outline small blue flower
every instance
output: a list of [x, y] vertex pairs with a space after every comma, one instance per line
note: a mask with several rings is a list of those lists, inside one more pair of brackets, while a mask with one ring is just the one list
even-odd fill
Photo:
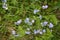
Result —
[[34, 14], [35, 14], [40, 11], [36, 9], [34, 10]]
[[6, 3], [8, 1], [6, 0], [2, 0], [2, 2]]
[[47, 30], [43, 29], [42, 32], [45, 33], [46, 31]]
[[47, 9], [48, 7], [48, 5], [43, 5], [42, 7], [43, 9]]
[[30, 31], [27, 31], [24, 33], [29, 34], [30, 34]]
[[5, 2], [2, 6], [2, 9], [3, 7], [6, 11], [8, 8], [6, 3]]
[[14, 23], [17, 25], [21, 24], [22, 20], [21, 19], [16, 22]]
[[36, 34], [40, 32], [40, 30], [34, 30], [34, 34]]
[[34, 30], [34, 34], [37, 34], [37, 30]]
[[47, 21], [44, 21], [44, 22], [45, 27], [48, 23]]
[[41, 23], [42, 27], [47, 25], [48, 23], [49, 22], [45, 21]]
[[51, 23], [47, 26], [49, 26], [49, 28], [53, 28], [54, 25]]
[[29, 20], [31, 19], [27, 18], [23, 21], [26, 23], [29, 23]]

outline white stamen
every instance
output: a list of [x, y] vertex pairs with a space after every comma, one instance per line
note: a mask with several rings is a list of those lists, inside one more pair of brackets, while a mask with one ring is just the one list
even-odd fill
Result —
[[32, 23], [36, 22], [34, 21], [36, 20], [32, 20]]
[[42, 35], [44, 33], [42, 32], [38, 32]]

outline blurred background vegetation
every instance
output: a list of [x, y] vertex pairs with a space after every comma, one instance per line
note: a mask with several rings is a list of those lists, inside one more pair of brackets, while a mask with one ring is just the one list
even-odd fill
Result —
[[[6, 4], [7, 4], [8, 8], [6, 11], [3, 7], [2, 9], [2, 6], [4, 2], [1, 1], [3, 0], [0, 0], [0, 40], [60, 40], [60, 0], [7, 0]], [[51, 33], [49, 28], [46, 28], [47, 32], [45, 34], [41, 35], [37, 34], [37, 35], [32, 34], [28, 35], [27, 36], [24, 32], [27, 30], [25, 29], [29, 27], [30, 29], [31, 27], [31, 32], [35, 29], [40, 29], [38, 28], [44, 29], [42, 28], [41, 28], [40, 21], [43, 22], [45, 20], [49, 21], [47, 22], [52, 22], [54, 25], [53, 29], [52, 27], [52, 31]], [[23, 21], [20, 25], [16, 25], [13, 23], [20, 19], [22, 19], [24, 22], [24, 20], [27, 16], [28, 17], [31, 19], [35, 19], [37, 21], [31, 26], [30, 26], [26, 24], [25, 25]], [[15, 36], [11, 34], [12, 29], [14, 29], [15, 30], [17, 34], [19, 34], [18, 38], [17, 36], [16, 38]], [[38, 9], [41, 11], [36, 14], [33, 14], [34, 9]], [[39, 15], [42, 15], [43, 17], [42, 21], [37, 18]], [[48, 5], [48, 8], [46, 9], [42, 9], [43, 4], [44, 5]]]

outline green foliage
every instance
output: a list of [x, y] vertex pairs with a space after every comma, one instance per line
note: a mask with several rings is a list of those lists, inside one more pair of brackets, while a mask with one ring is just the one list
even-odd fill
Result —
[[[7, 40], [20, 40], [21, 39], [21, 40], [27, 40], [28, 39], [28, 40], [60, 40], [60, 31], [59, 30], [60, 30], [60, 23], [57, 22], [60, 22], [60, 20], [58, 21], [58, 19], [56, 18], [56, 15], [57, 13], [56, 13], [56, 10], [60, 9], [60, 0], [7, 0], [6, 4], [7, 4], [8, 7], [8, 9], [6, 10], [4, 8], [2, 8], [3, 3], [2, 0], [0, 1], [0, 36], [1, 38], [0, 39], [3, 40], [5, 37], [8, 37], [6, 38]], [[48, 22], [48, 24], [51, 22], [51, 23], [53, 23], [54, 26], [52, 29], [48, 28], [48, 26], [43, 27], [41, 26], [41, 22], [47, 21]], [[41, 29], [42, 30], [42, 29], [46, 29], [46, 33], [43, 33], [43, 35], [37, 34], [35, 35], [33, 33], [34, 32], [34, 29]], [[31, 22], [31, 20], [33, 20], [34, 19], [35, 20], [35, 23], [32, 24], [32, 25], [29, 25], [24, 23], [25, 18], [30, 18], [30, 22]], [[25, 32], [27, 30], [27, 28], [30, 28], [31, 29], [30, 32], [32, 33], [30, 35], [26, 35]], [[12, 33], [11, 33], [11, 29], [15, 30], [17, 35], [18, 34], [19, 36], [16, 37], [16, 36], [12, 35]], [[18, 25], [15, 24], [15, 22], [17, 22], [19, 19], [22, 19], [22, 23]], [[43, 5], [48, 5], [48, 8], [47, 9], [44, 9], [42, 8]], [[36, 8], [37, 10], [41, 10], [35, 14], [34, 14], [34, 11]], [[39, 19], [39, 15], [42, 15], [42, 20]], [[51, 32], [51, 30], [53, 31]], [[9, 32], [8, 34], [7, 32]], [[59, 10], [60, 11], [60, 10]], [[60, 13], [60, 12], [59, 12]], [[10, 30], [10, 31], [9, 31]]]
[[45, 19], [51, 22], [56, 25], [57, 25], [58, 21], [55, 15], [48, 15], [44, 16]]
[[18, 35], [19, 33], [20, 37], [23, 37], [25, 35], [25, 31], [20, 25], [17, 30], [18, 30]]

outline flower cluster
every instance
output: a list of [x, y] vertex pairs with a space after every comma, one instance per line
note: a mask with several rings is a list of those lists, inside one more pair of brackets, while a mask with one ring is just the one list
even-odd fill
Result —
[[[41, 34], [46, 33], [46, 29], [40, 29], [42, 30], [38, 29], [36, 30], [35, 28], [32, 33], [30, 28], [27, 28], [25, 32], [25, 34], [29, 34], [27, 35], [32, 34], [36, 34], [34, 35], [38, 34], [43, 35]], [[49, 23], [48, 21], [42, 21], [44, 22], [41, 21], [43, 18], [42, 14], [41, 16], [40, 14], [38, 17], [39, 18], [41, 22], [42, 23], [40, 23], [42, 27], [48, 26], [48, 28], [51, 28], [51, 33], [52, 31], [53, 26], [54, 27], [53, 23]], [[34, 23], [38, 20], [35, 21], [33, 18], [31, 21], [31, 19], [27, 17], [28, 18], [25, 18], [23, 22], [26, 24], [30, 25], [31, 27], [33, 24]], [[15, 21], [15, 25], [20, 25], [22, 23], [22, 19], [18, 20], [16, 23]], [[35, 14], [39, 12], [41, 10], [35, 9], [33, 11], [34, 15]], [[48, 7], [48, 5], [44, 5], [43, 4], [42, 9], [47, 9]], [[15, 34], [15, 31], [12, 31], [12, 34]]]
[[47, 26], [50, 28], [53, 28], [54, 25], [51, 23], [47, 24], [49, 23], [45, 21], [41, 23], [42, 27]]
[[[42, 20], [43, 16], [41, 15], [37, 17], [40, 19], [41, 23], [40, 23], [42, 27], [44, 27], [48, 26], [49, 29], [50, 27], [52, 33], [52, 29], [54, 26], [52, 22], [44, 21], [42, 23]], [[30, 25], [31, 27], [33, 24], [34, 23], [38, 20], [35, 21], [33, 18], [32, 20], [29, 18], [25, 18], [23, 22], [26, 24]], [[43, 30], [37, 29], [38, 30], [34, 29], [33, 32], [33, 34], [41, 34], [41, 35], [46, 32], [46, 29], [41, 29]], [[27, 31], [25, 31], [25, 34], [29, 34], [27, 35], [32, 34], [29, 27], [28, 29], [27, 27]], [[22, 23], [22, 19], [21, 19], [16, 22], [15, 23], [16, 25], [20, 25]]]
[[33, 32], [33, 33], [30, 32], [30, 30], [27, 30], [25, 33], [29, 35], [29, 34], [36, 34], [34, 35], [39, 34], [41, 35], [46, 32], [46, 30], [44, 28], [43, 30], [37, 29], [39, 30], [34, 29]]

